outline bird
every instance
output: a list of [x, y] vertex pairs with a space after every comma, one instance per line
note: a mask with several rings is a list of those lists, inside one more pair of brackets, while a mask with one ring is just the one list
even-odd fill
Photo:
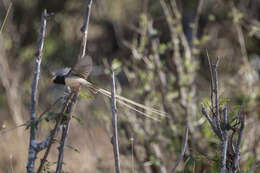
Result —
[[76, 91], [79, 91], [81, 86], [88, 85], [89, 85], [89, 81], [88, 83], [87, 79], [92, 70], [92, 58], [89, 56], [87, 55], [82, 58], [80, 58], [74, 66], [75, 67], [71, 68], [67, 67], [59, 70], [55, 73], [53, 78], [52, 78], [51, 82], [55, 84], [59, 84], [68, 86], [72, 88]]
[[[98, 87], [89, 82], [87, 79], [90, 74], [92, 70], [92, 59], [89, 55], [85, 55], [84, 57], [78, 59], [77, 63], [75, 64], [73, 68], [68, 67], [58, 70], [54, 73], [54, 77], [51, 79], [51, 83], [56, 84], [64, 85], [70, 87], [75, 91], [78, 92], [81, 88], [82, 87], [86, 87], [95, 94], [100, 93], [103, 95], [111, 98], [111, 92], [108, 91], [104, 89]], [[167, 113], [144, 105], [124, 97], [116, 94], [115, 97], [117, 101], [118, 102], [122, 105], [130, 109], [151, 119], [156, 120], [160, 120], [157, 118], [153, 116], [156, 115], [162, 117], [168, 117]], [[141, 109], [151, 113], [150, 114], [140, 110]]]

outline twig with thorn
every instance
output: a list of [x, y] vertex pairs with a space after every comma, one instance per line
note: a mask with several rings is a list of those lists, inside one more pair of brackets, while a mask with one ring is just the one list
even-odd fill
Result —
[[239, 132], [237, 141], [235, 151], [235, 156], [234, 161], [232, 166], [234, 170], [238, 170], [237, 169], [239, 170], [239, 166], [240, 154], [240, 147], [242, 139], [242, 136], [245, 124], [245, 115], [242, 115], [241, 119], [240, 117], [241, 121], [241, 126]]
[[[34, 75], [32, 85], [31, 97], [30, 110], [30, 120], [33, 121], [36, 119], [36, 109], [37, 93], [38, 83], [40, 75], [40, 68], [42, 57], [43, 48], [44, 44], [44, 40], [46, 33], [46, 27], [48, 14], [46, 9], [45, 9], [42, 14], [41, 25], [40, 31], [40, 35], [38, 39], [37, 52], [36, 50], [35, 56]], [[37, 152], [36, 149], [36, 144], [35, 140], [36, 134], [36, 130], [37, 130], [35, 126], [31, 126], [30, 133], [29, 150], [28, 154], [27, 173], [34, 173], [34, 169]]]
[[[220, 111], [221, 108], [219, 104], [218, 91], [218, 75], [217, 70], [219, 58], [217, 58], [216, 64], [212, 64], [209, 57], [208, 52], [207, 53], [208, 60], [211, 76], [211, 103], [210, 107], [211, 115], [207, 112], [203, 104], [202, 105], [202, 113], [206, 118], [210, 124], [214, 132], [221, 141], [221, 166], [220, 173], [226, 173], [227, 169], [231, 173], [239, 171], [240, 148], [242, 137], [242, 135], [245, 123], [245, 115], [241, 116], [241, 107], [237, 115], [228, 123], [227, 116], [227, 108], [224, 108], [223, 111]], [[236, 125], [231, 125], [233, 121], [238, 119], [239, 117], [241, 121], [235, 124]], [[234, 137], [237, 132], [238, 134], [238, 138], [234, 146]], [[232, 134], [228, 135], [228, 130], [232, 130]], [[238, 128], [239, 123], [240, 125], [239, 131]], [[229, 161], [232, 164], [228, 164]], [[220, 118], [222, 114], [222, 119]]]
[[[71, 92], [72, 96], [72, 100], [68, 106], [66, 112], [68, 116], [67, 117], [66, 122], [63, 127], [62, 131], [62, 135], [60, 144], [59, 149], [59, 155], [56, 169], [56, 173], [60, 173], [62, 170], [62, 165], [64, 154], [64, 148], [68, 134], [70, 124], [72, 115], [73, 112], [76, 104], [76, 101], [78, 97], [78, 93], [76, 92]], [[81, 31], [83, 34], [82, 43], [81, 47], [82, 47], [79, 58], [81, 58], [85, 56], [86, 52], [87, 39], [88, 31], [88, 26], [91, 8], [92, 2], [92, 0], [86, 0], [86, 4], [87, 8], [86, 9], [86, 13], [84, 19], [84, 23], [81, 29]]]
[[88, 27], [90, 15], [92, 3], [92, 0], [87, 0], [86, 3], [86, 12], [83, 25], [81, 28], [81, 32], [83, 33], [82, 46], [81, 58], [82, 57], [84, 57], [86, 52], [87, 39], [88, 33]]
[[78, 93], [72, 93], [73, 96], [71, 100], [69, 105], [68, 105], [66, 114], [67, 114], [66, 120], [66, 124], [63, 125], [62, 131], [62, 135], [59, 148], [58, 147], [59, 151], [58, 162], [57, 161], [56, 173], [60, 173], [62, 169], [62, 165], [64, 153], [64, 148], [70, 125], [71, 117], [72, 119], [72, 114], [74, 111], [76, 104], [76, 100], [78, 96]]
[[111, 140], [113, 147], [114, 152], [115, 166], [116, 173], [120, 173], [120, 158], [119, 153], [118, 138], [117, 121], [117, 112], [116, 103], [116, 99], [115, 95], [116, 91], [114, 72], [111, 72], [111, 101], [112, 117], [113, 135], [111, 139]]
[[70, 93], [66, 98], [66, 102], [64, 103], [62, 108], [61, 111], [57, 117], [56, 121], [55, 126], [51, 132], [50, 133], [50, 141], [44, 154], [43, 158], [41, 160], [40, 165], [37, 171], [37, 173], [40, 173], [44, 165], [47, 160], [47, 158], [49, 154], [53, 141], [54, 141], [54, 137], [56, 136], [58, 129], [59, 128], [63, 118], [64, 114], [66, 113], [66, 109], [72, 97], [72, 93]]
[[224, 118], [223, 127], [224, 125], [223, 129], [222, 144], [222, 148], [221, 163], [221, 173], [226, 173], [226, 167], [227, 153], [228, 143], [227, 128], [226, 129], [227, 125], [227, 108], [224, 108]]

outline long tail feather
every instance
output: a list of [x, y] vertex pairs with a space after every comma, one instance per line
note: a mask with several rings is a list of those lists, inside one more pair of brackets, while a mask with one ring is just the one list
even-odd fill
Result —
[[[128, 103], [136, 106], [149, 111], [161, 116], [166, 117], [167, 115], [167, 113], [162, 111], [160, 111], [150, 107], [148, 107], [139, 103], [138, 103], [126, 98], [119, 95], [116, 95], [116, 97], [117, 99]], [[112, 94], [108, 91], [103, 89], [98, 90], [102, 93], [106, 93], [110, 95]]]
[[[119, 95], [116, 95], [116, 98], [118, 102], [124, 106], [128, 107], [128, 108], [148, 117], [158, 120], [160, 119], [155, 118], [151, 115], [143, 112], [137, 109], [138, 108], [140, 108], [152, 113], [155, 115], [163, 117], [168, 117], [168, 114], [165, 112], [157, 110], [153, 108], [149, 107], [146, 106], [131, 100], [126, 98]], [[111, 97], [111, 92], [108, 91], [104, 89], [94, 86], [92, 83], [88, 82], [86, 86], [93, 92], [96, 94], [96, 93], [100, 93], [108, 97]]]
[[140, 114], [141, 114], [148, 118], [156, 121], [160, 121], [160, 119], [158, 119], [149, 114], [143, 112], [136, 109], [128, 104], [127, 104], [120, 100], [118, 100], [119, 103], [127, 107], [128, 108], [137, 112]]
[[[152, 119], [156, 121], [160, 121], [160, 119], [158, 119], [147, 113], [141, 112], [143, 111], [138, 110], [132, 106], [131, 106], [123, 101], [118, 99], [117, 102], [121, 103], [120, 104], [125, 106], [131, 110], [135, 111], [143, 115], [148, 118]], [[106, 92], [102, 93], [104, 92], [99, 92], [106, 96], [110, 98], [111, 98], [111, 95], [108, 93]]]

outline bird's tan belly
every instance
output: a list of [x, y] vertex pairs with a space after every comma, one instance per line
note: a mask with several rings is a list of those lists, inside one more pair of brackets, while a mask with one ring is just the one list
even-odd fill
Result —
[[81, 86], [82, 85], [86, 85], [86, 81], [87, 82], [85, 79], [77, 77], [68, 77], [65, 79], [65, 83], [67, 86], [74, 87]]

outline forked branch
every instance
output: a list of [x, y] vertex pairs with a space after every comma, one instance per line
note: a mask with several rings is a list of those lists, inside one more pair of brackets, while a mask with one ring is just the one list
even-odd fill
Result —
[[[219, 58], [217, 58], [216, 64], [212, 64], [207, 51], [207, 54], [209, 65], [211, 77], [211, 103], [209, 108], [211, 113], [208, 113], [206, 109], [202, 103], [202, 113], [206, 118], [210, 124], [213, 131], [221, 141], [221, 166], [220, 173], [226, 173], [227, 170], [231, 173], [239, 171], [239, 166], [240, 150], [243, 130], [245, 125], [245, 115], [241, 116], [241, 109], [238, 113], [238, 115], [232, 118], [231, 122], [228, 122], [228, 118], [227, 107], [222, 109], [219, 103], [218, 90], [218, 75], [217, 70]], [[237, 132], [238, 134], [238, 138], [235, 146], [233, 145], [234, 137]], [[240, 122], [232, 126], [231, 123], [239, 118]], [[228, 137], [228, 129], [234, 131]], [[238, 124], [240, 124], [240, 128], [237, 129]], [[231, 160], [231, 164], [226, 162]]]

